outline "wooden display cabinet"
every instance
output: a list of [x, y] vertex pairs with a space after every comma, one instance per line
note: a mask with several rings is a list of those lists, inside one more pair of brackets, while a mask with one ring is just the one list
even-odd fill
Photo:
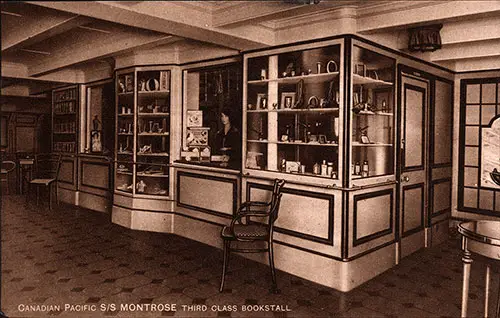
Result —
[[142, 67], [123, 70], [117, 73], [116, 92], [117, 90], [116, 107], [116, 154], [115, 177], [115, 189], [116, 193], [140, 198], [163, 199], [169, 198], [170, 136], [170, 90], [171, 72], [169, 68], [155, 67]]
[[341, 93], [342, 71], [342, 48], [341, 41], [332, 41], [328, 43], [307, 45], [300, 47], [274, 50], [264, 53], [252, 53], [245, 57], [244, 121], [246, 128], [244, 135], [244, 170], [248, 175], [263, 176], [271, 176], [266, 172], [271, 172], [274, 176], [297, 181], [300, 179], [306, 182], [340, 185], [339, 171], [342, 167], [342, 155], [338, 150], [342, 142], [339, 136], [342, 123], [340, 119], [343, 111], [340, 107], [342, 100]]

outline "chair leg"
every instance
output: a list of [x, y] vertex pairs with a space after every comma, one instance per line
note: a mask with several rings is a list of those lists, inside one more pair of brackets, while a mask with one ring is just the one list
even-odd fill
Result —
[[52, 209], [52, 184], [49, 184], [48, 189], [48, 193], [49, 207], [50, 212]]
[[31, 186], [28, 182], [26, 189], [26, 190], [25, 194], [24, 192], [26, 205], [30, 204], [29, 203], [29, 200], [31, 192]]
[[36, 189], [37, 193], [36, 198], [36, 205], [38, 208], [39, 202], [40, 188], [37, 184]]
[[495, 317], [498, 318], [500, 317], [499, 314], [500, 316], [500, 281], [499, 283], [497, 299], [497, 304]]
[[278, 293], [280, 292], [277, 285], [276, 272], [274, 262], [274, 258], [273, 243], [271, 242], [268, 243], [269, 250], [268, 253], [269, 258], [269, 262], [271, 270], [272, 280], [273, 285], [272, 286], [272, 292], [277, 294]]
[[56, 182], [54, 186], [55, 188], [55, 193], [56, 203], [59, 207], [58, 189], [58, 185]]
[[227, 240], [224, 240], [223, 267], [222, 275], [221, 280], [220, 290], [218, 291], [222, 292], [224, 287], [225, 277], [228, 265], [229, 259], [230, 250], [230, 246], [231, 242]]

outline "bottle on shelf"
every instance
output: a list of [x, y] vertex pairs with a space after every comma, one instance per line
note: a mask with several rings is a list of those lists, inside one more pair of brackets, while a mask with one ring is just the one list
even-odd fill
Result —
[[328, 176], [328, 167], [326, 161], [327, 160], [323, 160], [322, 164], [321, 165], [321, 175], [324, 176]]
[[361, 171], [361, 167], [359, 162], [358, 160], [355, 164], [354, 169], [354, 175], [360, 175]]
[[361, 173], [362, 177], [368, 177], [369, 175], [369, 167], [368, 162], [366, 159], [363, 163]]
[[313, 166], [313, 174], [319, 175], [321, 172], [321, 167], [319, 163], [315, 163]]
[[328, 162], [327, 165], [327, 176], [331, 177], [333, 173], [333, 162]]
[[281, 170], [282, 172], [286, 172], [286, 159], [282, 159], [281, 164]]

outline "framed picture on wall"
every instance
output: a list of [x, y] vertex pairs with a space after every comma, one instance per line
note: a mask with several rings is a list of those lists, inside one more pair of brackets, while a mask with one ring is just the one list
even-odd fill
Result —
[[294, 92], [284, 92], [281, 94], [281, 98], [280, 109], [292, 109], [295, 103], [296, 93]]
[[258, 94], [257, 95], [257, 101], [256, 106], [257, 104], [257, 109], [267, 109], [267, 95], [265, 94], [260, 93]]

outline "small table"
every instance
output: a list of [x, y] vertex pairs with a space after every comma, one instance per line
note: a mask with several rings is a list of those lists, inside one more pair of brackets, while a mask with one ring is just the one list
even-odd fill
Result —
[[27, 173], [28, 176], [27, 180], [31, 180], [32, 178], [33, 167], [34, 163], [34, 159], [19, 159], [19, 173], [18, 177], [19, 191], [20, 194], [23, 194], [24, 182], [24, 177]]
[[[470, 271], [473, 255], [487, 259], [486, 275], [485, 280], [486, 283], [485, 290], [484, 316], [488, 317], [488, 306], [491, 268], [491, 264], [500, 261], [500, 221], [472, 221], [459, 224], [458, 231], [462, 236], [463, 266], [463, 277], [462, 300], [461, 317], [467, 317], [467, 304], [469, 289], [469, 285]], [[500, 294], [499, 292], [496, 311], [496, 317], [499, 317], [500, 307]]]

